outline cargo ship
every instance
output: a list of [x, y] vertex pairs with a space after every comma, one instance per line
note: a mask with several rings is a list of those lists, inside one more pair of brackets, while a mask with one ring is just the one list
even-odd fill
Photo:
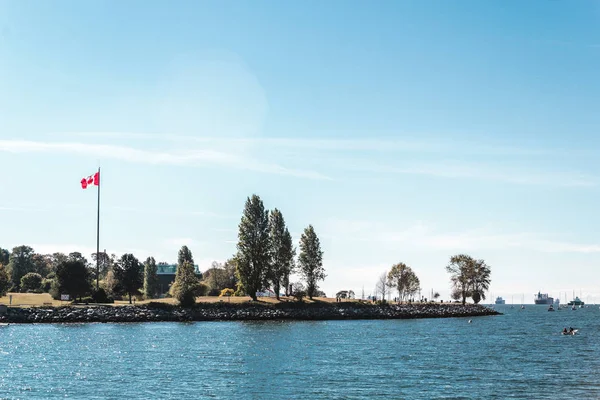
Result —
[[549, 296], [547, 293], [541, 294], [543, 293], [539, 292], [538, 293], [534, 298], [534, 304], [550, 305], [554, 303], [554, 298]]

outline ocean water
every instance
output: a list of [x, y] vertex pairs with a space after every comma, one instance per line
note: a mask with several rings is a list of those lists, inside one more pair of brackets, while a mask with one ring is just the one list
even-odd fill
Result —
[[[600, 308], [596, 306], [572, 311], [568, 308], [549, 313], [545, 306], [527, 305], [525, 311], [507, 306], [495, 306], [506, 315], [489, 317], [445, 319], [294, 322], [229, 322], [13, 325], [0, 328], [0, 399], [151, 399], [197, 399], [202, 398], [247, 399], [487, 399], [600, 398]], [[559, 331], [570, 326], [580, 329], [578, 336], [562, 336]]]

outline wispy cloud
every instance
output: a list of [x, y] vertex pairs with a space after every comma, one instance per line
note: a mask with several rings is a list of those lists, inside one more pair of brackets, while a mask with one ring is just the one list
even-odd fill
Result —
[[498, 181], [516, 184], [570, 187], [592, 187], [598, 185], [598, 178], [580, 173], [570, 173], [550, 171], [536, 171], [505, 167], [501, 167], [479, 164], [456, 163], [436, 164], [421, 164], [405, 166], [360, 165], [355, 163], [347, 166], [347, 168], [358, 171], [412, 175], [418, 175], [454, 179], [474, 179], [492, 181]]
[[261, 145], [281, 149], [294, 149], [332, 151], [338, 152], [349, 151], [374, 152], [398, 152], [441, 153], [456, 152], [460, 154], [536, 156], [555, 154], [553, 149], [510, 146], [499, 144], [492, 145], [488, 143], [437, 138], [424, 139], [415, 134], [412, 139], [402, 139], [391, 137], [343, 138], [263, 137], [203, 137], [186, 135], [130, 132], [75, 132], [61, 135], [74, 137], [149, 140], [172, 142], [202, 143], [220, 146], [245, 145]]
[[440, 232], [425, 224], [418, 222], [404, 229], [391, 229], [384, 223], [366, 221], [334, 220], [327, 223], [326, 233], [342, 241], [355, 241], [379, 243], [408, 246], [412, 249], [454, 251], [459, 252], [466, 251], [521, 249], [547, 253], [579, 253], [583, 254], [600, 253], [600, 244], [592, 243], [579, 243], [557, 238], [551, 238], [546, 235], [533, 232], [495, 232], [489, 229], [474, 229], [450, 232]]
[[215, 165], [259, 172], [299, 177], [301, 178], [330, 180], [330, 178], [318, 172], [289, 168], [276, 164], [268, 163], [234, 154], [208, 149], [199, 149], [180, 151], [158, 151], [144, 150], [126, 146], [69, 142], [49, 142], [14, 140], [0, 140], [0, 151], [15, 153], [43, 152], [48, 153], [63, 153], [112, 159], [136, 163], [187, 166]]

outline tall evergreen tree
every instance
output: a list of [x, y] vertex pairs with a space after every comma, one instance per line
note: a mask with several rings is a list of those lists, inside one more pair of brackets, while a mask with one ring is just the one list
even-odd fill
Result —
[[143, 289], [144, 295], [146, 299], [150, 299], [155, 298], [158, 294], [159, 287], [157, 272], [157, 266], [154, 257], [148, 257], [144, 264], [144, 284]]
[[306, 281], [307, 287], [307, 294], [311, 300], [318, 290], [318, 282], [324, 280], [326, 276], [322, 263], [323, 252], [320, 247], [320, 242], [311, 224], [304, 231], [300, 240], [300, 252], [298, 260], [299, 268], [302, 275]]
[[246, 293], [254, 300], [257, 300], [256, 292], [260, 290], [265, 284], [270, 262], [269, 227], [268, 211], [265, 210], [262, 201], [258, 195], [253, 195], [247, 199], [239, 227], [237, 248], [238, 252], [236, 257], [237, 265], [237, 273], [241, 284]]
[[183, 263], [178, 265], [175, 280], [170, 289], [171, 295], [179, 301], [180, 305], [188, 307], [194, 305], [196, 294], [198, 293], [200, 286], [200, 282], [195, 273], [193, 264], [188, 261], [183, 261]]
[[290, 289], [290, 275], [294, 272], [295, 268], [295, 262], [296, 250], [293, 245], [292, 237], [288, 229], [286, 227], [284, 235], [283, 245], [285, 257], [283, 258], [287, 261], [284, 263], [282, 283], [284, 287], [286, 296], [291, 296]]
[[129, 303], [132, 304], [132, 295], [138, 292], [143, 285], [143, 266], [133, 254], [124, 254], [113, 268], [115, 276], [124, 291], [129, 297]]
[[191, 250], [185, 245], [183, 245], [179, 251], [178, 256], [178, 266], [182, 265], [186, 262], [192, 263], [192, 267], [194, 265], [194, 261]]
[[282, 214], [278, 209], [274, 209], [270, 214], [269, 219], [269, 231], [271, 259], [269, 266], [268, 277], [268, 281], [272, 284], [278, 300], [282, 283], [286, 289], [286, 294], [289, 283], [289, 275], [291, 274], [295, 252], [289, 232], [285, 225], [285, 221]]

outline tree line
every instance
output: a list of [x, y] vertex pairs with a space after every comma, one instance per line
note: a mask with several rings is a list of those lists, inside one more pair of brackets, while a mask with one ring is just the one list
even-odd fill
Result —
[[[319, 290], [318, 283], [326, 277], [323, 266], [321, 245], [312, 225], [306, 228], [300, 238], [300, 253], [297, 258], [291, 235], [280, 210], [265, 210], [262, 200], [256, 195], [247, 198], [238, 229], [237, 252], [224, 263], [215, 262], [204, 273], [196, 274], [191, 250], [185, 245], [179, 250], [175, 280], [169, 288], [168, 295], [175, 297], [181, 304], [192, 305], [196, 296], [226, 294], [247, 295], [256, 301], [257, 293], [268, 288], [272, 288], [278, 300], [282, 289], [286, 296], [311, 297], [325, 294]], [[38, 254], [30, 246], [15, 246], [11, 252], [0, 247], [0, 297], [9, 292], [48, 292], [57, 300], [61, 294], [68, 294], [70, 298], [85, 301], [108, 302], [118, 298], [127, 298], [131, 304], [133, 298], [140, 296], [150, 300], [159, 296], [158, 268], [168, 264], [164, 262], [157, 263], [153, 256], [142, 262], [130, 252], [119, 257], [114, 254], [92, 253], [94, 263], [98, 258], [100, 288], [95, 286], [97, 272], [93, 265], [79, 252], [68, 253]], [[290, 276], [298, 272], [305, 282], [290, 283]]]
[[[487, 298], [485, 294], [491, 283], [491, 268], [481, 259], [476, 259], [466, 254], [459, 254], [451, 257], [449, 263], [446, 267], [446, 271], [450, 273], [451, 291], [451, 298], [464, 304], [469, 297], [476, 304]], [[390, 270], [380, 275], [376, 283], [375, 290], [376, 296], [385, 301], [391, 294], [394, 289], [398, 292], [397, 301], [414, 301], [414, 296], [421, 291], [420, 281], [413, 269], [401, 262], [392, 266]], [[435, 292], [433, 296], [434, 300], [439, 297], [439, 293]]]

